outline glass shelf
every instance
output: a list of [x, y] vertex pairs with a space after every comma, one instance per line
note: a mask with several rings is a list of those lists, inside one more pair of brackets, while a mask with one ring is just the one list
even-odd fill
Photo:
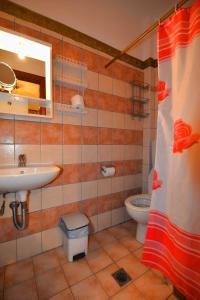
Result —
[[84, 64], [78, 61], [72, 60], [68, 58], [61, 56], [57, 56], [54, 61], [54, 69], [55, 67], [54, 77], [55, 83], [58, 85], [67, 87], [80, 90], [80, 91], [84, 91], [87, 87], [87, 65]]
[[18, 95], [1, 92], [0, 93], [0, 113], [15, 115], [26, 116], [44, 118], [52, 118], [52, 104], [51, 100], [49, 100], [38, 98], [33, 98], [25, 96]]
[[149, 113], [132, 113], [132, 117], [134, 117], [145, 118], [149, 116]]
[[132, 83], [131, 81], [131, 85], [138, 87], [142, 89], [148, 89], [149, 88], [149, 84], [147, 83], [137, 81], [133, 81]]
[[147, 98], [143, 98], [143, 99], [135, 97], [134, 97], [130, 99], [133, 100], [131, 101], [138, 103], [144, 104], [148, 103], [149, 99]]

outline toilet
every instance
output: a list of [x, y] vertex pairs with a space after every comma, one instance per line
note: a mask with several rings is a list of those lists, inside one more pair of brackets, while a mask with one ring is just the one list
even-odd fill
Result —
[[129, 197], [125, 200], [125, 204], [127, 212], [131, 218], [135, 220], [137, 223], [136, 238], [140, 243], [144, 244], [146, 234], [148, 219], [149, 214], [150, 210], [151, 197], [152, 187], [153, 173], [153, 169], [152, 169], [148, 177], [148, 194], [142, 194], [134, 195]]

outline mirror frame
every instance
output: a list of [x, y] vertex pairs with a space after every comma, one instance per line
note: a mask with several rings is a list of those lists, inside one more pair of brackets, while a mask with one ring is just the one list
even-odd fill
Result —
[[[13, 99], [22, 99], [22, 102], [26, 100], [28, 103], [28, 98], [32, 101], [38, 101], [38, 103], [46, 103], [45, 107], [48, 107], [48, 111], [50, 108], [50, 112], [46, 116], [42, 115], [42, 117], [51, 118], [53, 117], [53, 110], [52, 87], [53, 84], [52, 79], [52, 46], [51, 44], [38, 39], [33, 38], [27, 35], [22, 34], [8, 29], [0, 26], [0, 48], [9, 52], [19, 54], [19, 52], [16, 46], [19, 48], [19, 40], [21, 39], [23, 43], [25, 51], [25, 56], [43, 61], [45, 65], [45, 72], [46, 94], [46, 99], [38, 98], [32, 98], [28, 96], [23, 96], [10, 94], [11, 101]], [[29, 116], [29, 113], [20, 113], [17, 111], [16, 113], [10, 110], [9, 112], [5, 112], [5, 107], [4, 110], [0, 112], [19, 115], [18, 114]], [[11, 42], [8, 42], [9, 37], [12, 38]], [[41, 115], [36, 115], [33, 117], [41, 117]], [[3, 100], [5, 98], [4, 95], [1, 95]], [[16, 43], [17, 40], [17, 45]]]

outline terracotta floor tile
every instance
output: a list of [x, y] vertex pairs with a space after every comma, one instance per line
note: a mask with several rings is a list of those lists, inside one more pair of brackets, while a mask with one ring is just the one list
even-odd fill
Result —
[[153, 271], [149, 271], [144, 274], [144, 275], [137, 279], [134, 283], [136, 286], [144, 295], [148, 300], [163, 300], [167, 298], [172, 292], [172, 288], [165, 284], [163, 280], [152, 272]]
[[61, 267], [57, 267], [57, 268], [52, 269], [36, 277], [36, 281], [39, 298], [39, 299], [44, 300], [42, 299], [47, 299], [67, 288], [68, 286], [67, 282], [65, 278], [63, 270], [62, 271]]
[[148, 270], [148, 268], [141, 263], [140, 262], [133, 254], [130, 254], [116, 262], [118, 263], [117, 264], [120, 268], [124, 268], [126, 270], [133, 280], [134, 280]]
[[49, 300], [74, 300], [74, 298], [70, 290], [71, 289], [67, 289], [54, 296], [48, 299]]
[[32, 279], [29, 280], [24, 282], [8, 288], [8, 289], [5, 290], [5, 300], [38, 300], [36, 289], [35, 281]]
[[130, 252], [119, 242], [118, 241], [111, 243], [107, 244], [103, 247], [107, 254], [115, 261], [116, 261], [125, 256], [129, 254]]
[[62, 266], [66, 277], [68, 282], [70, 286], [92, 275], [92, 271], [90, 269], [86, 260], [85, 259], [81, 259], [81, 260], [74, 262], [69, 262], [67, 263]]
[[52, 268], [59, 266], [59, 261], [55, 252], [56, 251], [50, 251], [45, 253], [44, 253], [34, 257], [33, 259], [34, 269], [36, 274], [38, 274], [46, 271]]
[[106, 292], [109, 296], [113, 296], [115, 294], [119, 291], [120, 291], [121, 287], [120, 287], [112, 276], [112, 274], [118, 270], [120, 268], [115, 264], [113, 264], [109, 266], [101, 271], [97, 273], [96, 274], [97, 279], [99, 280], [102, 286]]
[[115, 300], [144, 300], [147, 298], [144, 298], [144, 297], [139, 290], [135, 287], [133, 283], [129, 285], [120, 292], [110, 299]]
[[141, 260], [143, 251], [143, 245], [142, 247], [134, 251], [133, 254], [140, 260]]
[[126, 236], [119, 240], [120, 243], [130, 251], [134, 251], [142, 247], [142, 244], [136, 240], [133, 236], [129, 237], [131, 236]]
[[72, 292], [76, 300], [104, 300], [108, 299], [108, 297], [98, 281], [95, 276], [92, 276], [88, 278], [75, 285], [71, 288], [72, 290]]
[[96, 239], [94, 235], [89, 235], [88, 240], [88, 250], [91, 251], [98, 249], [101, 247], [97, 240]]
[[110, 233], [106, 230], [102, 230], [104, 231], [99, 232], [94, 235], [96, 240], [97, 240], [100, 245], [103, 246], [108, 243], [110, 243], [116, 241], [116, 240], [111, 233]]
[[131, 220], [122, 224], [122, 227], [126, 228], [129, 232], [135, 236], [136, 234], [137, 223]]
[[120, 239], [126, 236], [131, 236], [130, 232], [127, 229], [120, 225], [119, 225], [112, 227], [108, 229], [108, 233], [109, 231], [116, 239]]
[[103, 249], [98, 249], [94, 251], [93, 251], [88, 254], [86, 258], [88, 263], [90, 267], [93, 272], [97, 272], [111, 264], [112, 264], [112, 260], [110, 258]]
[[68, 262], [67, 255], [62, 246], [60, 247], [59, 247], [55, 249], [57, 257], [58, 257], [60, 263], [63, 264], [67, 263]]
[[9, 265], [5, 268], [5, 287], [8, 287], [19, 283], [26, 280], [30, 279], [34, 277], [33, 268], [33, 264], [31, 259], [27, 259], [29, 260], [24, 260], [24, 261]]

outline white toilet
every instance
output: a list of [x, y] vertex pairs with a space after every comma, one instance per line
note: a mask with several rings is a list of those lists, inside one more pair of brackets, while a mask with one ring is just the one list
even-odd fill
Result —
[[128, 197], [125, 201], [125, 203], [126, 209], [130, 217], [135, 220], [138, 224], [137, 225], [136, 238], [140, 243], [144, 243], [146, 234], [148, 219], [150, 208], [151, 199], [152, 185], [153, 173], [153, 169], [152, 169], [148, 177], [148, 194], [140, 194]]

